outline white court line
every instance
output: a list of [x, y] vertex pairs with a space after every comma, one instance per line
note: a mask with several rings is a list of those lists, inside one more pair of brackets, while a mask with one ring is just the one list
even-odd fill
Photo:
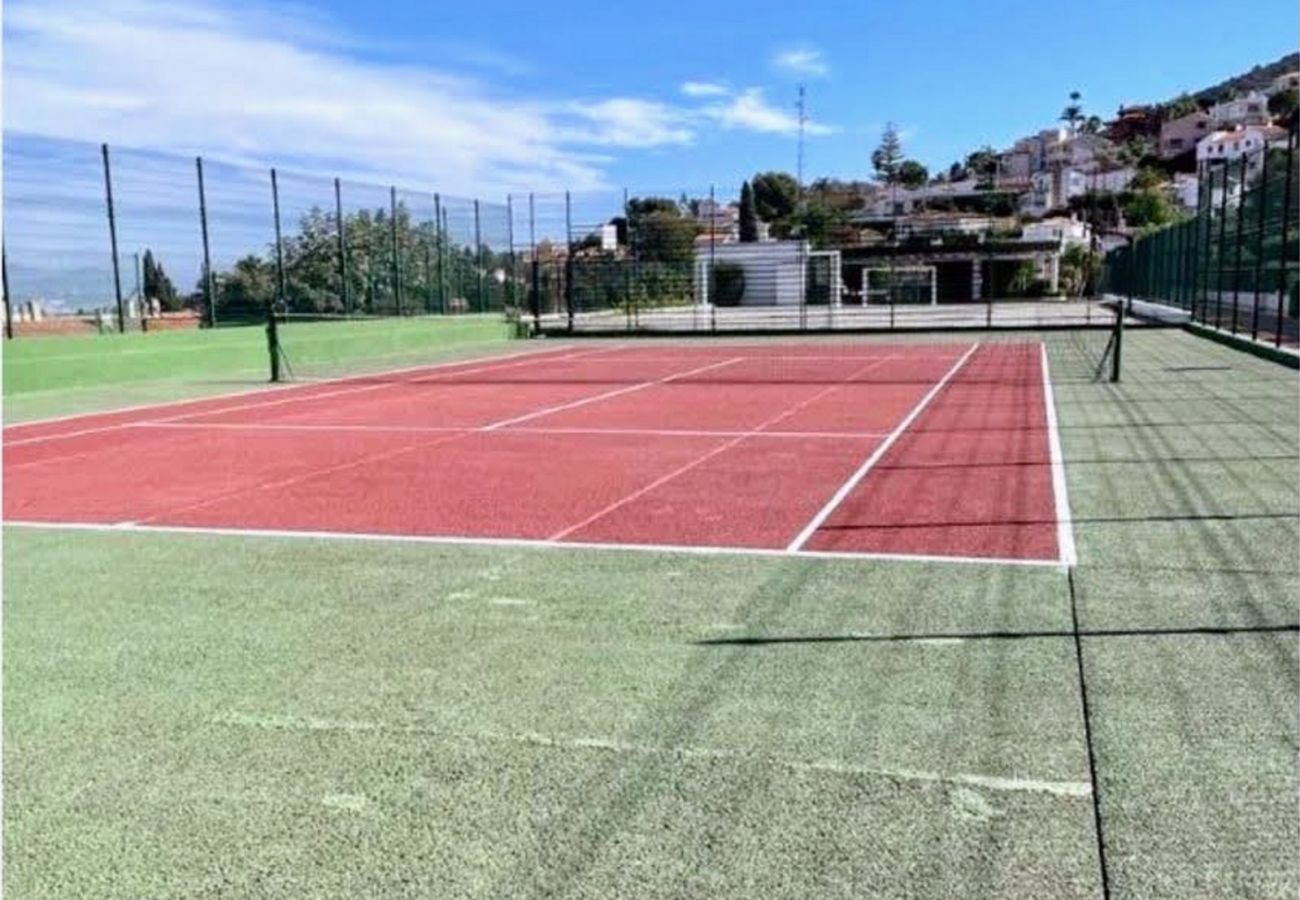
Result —
[[1077, 565], [1077, 553], [1074, 538], [1065, 472], [1046, 345], [1040, 343], [1044, 399], [1047, 419], [1051, 470], [1056, 517], [1058, 550], [1061, 564], [1067, 567]]
[[651, 387], [667, 384], [679, 379], [740, 362], [744, 357], [734, 357], [729, 359], [701, 366], [657, 379], [641, 382], [560, 404], [555, 405], [514, 417], [493, 422], [483, 426], [478, 430], [485, 431], [492, 431], [555, 413], [580, 407], [592, 403]]
[[[275, 398], [270, 400], [183, 413], [151, 421], [155, 423], [169, 423], [197, 417], [258, 409], [394, 387], [396, 383], [385, 382], [377, 384], [368, 383], [327, 391]], [[337, 380], [339, 384], [409, 372], [440, 369], [457, 365], [474, 367], [447, 374], [456, 376], [519, 366], [537, 362], [539, 357], [546, 361], [582, 358], [583, 352], [566, 356], [542, 356], [554, 351], [545, 350], [507, 356], [475, 366], [476, 360], [413, 367]], [[283, 387], [242, 392], [173, 403], [147, 405], [99, 413], [84, 414], [67, 418], [92, 418], [148, 409], [153, 407], [164, 408], [241, 396], [295, 388], [305, 391], [310, 386], [294, 384]], [[83, 429], [3, 442], [5, 447], [11, 447], [58, 440], [117, 430], [137, 424], [129, 421]], [[9, 427], [18, 428], [43, 422], [26, 422]], [[435, 373], [434, 378], [443, 377], [443, 373]]]
[[859, 367], [842, 381], [827, 387], [761, 422], [750, 430], [740, 434], [687, 463], [612, 503], [575, 524], [565, 528], [551, 536], [550, 540], [558, 541], [676, 478], [738, 444], [747, 438], [764, 434], [764, 429], [789, 417], [808, 405], [847, 384], [851, 383], [852, 379], [883, 361], [873, 360]]
[[[550, 407], [524, 416], [489, 424], [478, 428], [445, 433], [439, 438], [387, 449], [345, 462], [313, 470], [286, 478], [238, 489], [158, 512], [145, 518], [145, 522], [212, 505], [240, 495], [280, 489], [358, 467], [394, 458], [407, 453], [426, 449], [455, 441], [472, 434], [494, 431], [503, 425], [566, 408], [575, 404], [565, 404], [558, 407]], [[664, 383], [673, 379], [728, 364], [735, 360], [729, 360], [694, 369], [654, 381], [619, 390], [612, 393], [623, 393], [631, 389]], [[607, 395], [603, 394], [587, 398], [584, 402], [593, 402]], [[469, 370], [455, 374], [467, 374]]]
[[[692, 429], [522, 426], [508, 429], [508, 434], [539, 434], [591, 436], [735, 437], [741, 435], [798, 439], [857, 439], [886, 437], [888, 432], [834, 431], [763, 431]], [[480, 426], [415, 426], [358, 424], [244, 423], [165, 422], [142, 421], [133, 423], [129, 427], [144, 429], [154, 428], [196, 430], [276, 431], [391, 433], [480, 432], [487, 429]]]
[[1060, 568], [1058, 559], [1043, 560], [997, 557], [948, 556], [928, 554], [818, 551], [744, 547], [557, 541], [538, 539], [297, 530], [155, 525], [141, 525], [133, 522], [113, 523], [53, 522], [15, 520], [2, 523], [7, 527], [47, 530], [68, 530], [113, 533], [180, 534], [251, 538], [270, 538], [394, 543], [401, 544], [498, 547], [519, 549], [628, 551], [633, 552], [672, 553], [707, 556], [746, 556], [790, 559], [861, 560]]
[[889, 435], [837, 491], [787, 547], [791, 552], [800, 550], [822, 524], [883, 456], [971, 356], [979, 345], [973, 343], [948, 371], [921, 399]]

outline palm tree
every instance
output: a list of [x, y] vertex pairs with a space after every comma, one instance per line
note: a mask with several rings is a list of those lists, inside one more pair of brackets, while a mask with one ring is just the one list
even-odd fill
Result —
[[1084, 119], [1083, 109], [1081, 104], [1082, 94], [1076, 90], [1069, 93], [1069, 98], [1070, 102], [1064, 109], [1060, 117], [1061, 120], [1066, 121], [1069, 125], [1071, 132], [1077, 132], [1078, 128], [1079, 122]]

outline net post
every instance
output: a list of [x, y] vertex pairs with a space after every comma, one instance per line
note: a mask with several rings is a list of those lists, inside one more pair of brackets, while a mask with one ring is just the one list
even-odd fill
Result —
[[398, 250], [398, 235], [396, 190], [395, 186], [390, 186], [390, 233], [391, 255], [391, 275], [393, 284], [396, 312], [399, 317], [403, 315], [401, 268]]
[[271, 167], [270, 172], [273, 206], [277, 279], [277, 299], [279, 303], [287, 306], [287, 302], [280, 209], [277, 172], [276, 167]]
[[[201, 156], [195, 156], [203, 257], [203, 287], [207, 309], [208, 327], [215, 327], [217, 322], [214, 283], [211, 263], [208, 219], [207, 214], [203, 160]], [[107, 161], [107, 145], [105, 145], [105, 158]]]
[[1118, 383], [1121, 378], [1121, 361], [1124, 330], [1124, 321], [1128, 299], [1126, 291], [1126, 296], [1120, 300], [1116, 307], [1116, 319], [1113, 327], [1112, 340], [1111, 367], [1110, 379], [1111, 383]]
[[335, 200], [337, 247], [340, 284], [340, 296], [344, 313], [350, 313], [349, 280], [347, 261], [347, 250], [346, 223], [343, 215], [341, 195], [341, 183], [339, 178], [335, 177], [333, 181]]
[[270, 381], [277, 384], [282, 380], [281, 365], [281, 349], [279, 339], [276, 311], [273, 305], [268, 305], [266, 330], [270, 367]]
[[7, 252], [4, 244], [0, 242], [0, 282], [3, 288], [4, 328], [5, 339], [10, 340], [14, 338], [12, 307], [7, 270]]
[[1261, 161], [1260, 185], [1259, 189], [1257, 230], [1255, 248], [1255, 264], [1252, 283], [1253, 306], [1252, 310], [1251, 339], [1258, 341], [1260, 314], [1260, 299], [1262, 294], [1264, 245], [1264, 233], [1267, 225], [1266, 214], [1268, 203], [1268, 160], [1269, 156], [1267, 140], [1265, 141]]

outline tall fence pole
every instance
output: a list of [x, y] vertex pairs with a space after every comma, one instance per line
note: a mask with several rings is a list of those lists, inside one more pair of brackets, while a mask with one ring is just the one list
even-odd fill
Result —
[[714, 289], [716, 285], [716, 205], [715, 186], [711, 184], [709, 196], [710, 202], [710, 233], [709, 256], [709, 271], [706, 283], [706, 293], [710, 306], [710, 330], [716, 332], [717, 328], [716, 298]]
[[568, 325], [568, 329], [571, 333], [574, 328], [574, 312], [573, 279], [574, 268], [571, 214], [571, 198], [570, 191], [565, 191], [565, 198], [566, 260], [565, 265], [565, 279], [564, 292]]
[[1257, 229], [1255, 247], [1255, 264], [1252, 281], [1253, 310], [1252, 308], [1251, 335], [1252, 340], [1258, 340], [1260, 313], [1260, 301], [1263, 291], [1264, 234], [1266, 229], [1266, 214], [1268, 202], [1269, 169], [1268, 165], [1269, 153], [1266, 141], [1262, 154], [1258, 201]]
[[[634, 320], [630, 255], [621, 263], [626, 327], [630, 332]], [[625, 186], [622, 190], [622, 211], [624, 226], [624, 234], [625, 240], [629, 235], [629, 192]], [[639, 313], [634, 317], [639, 321]]]
[[1288, 138], [1285, 169], [1286, 173], [1283, 194], [1283, 216], [1278, 261], [1279, 268], [1278, 283], [1278, 303], [1275, 333], [1275, 346], [1281, 346], [1284, 327], [1286, 307], [1288, 245], [1290, 236], [1293, 184], [1297, 135], [1297, 130], [1293, 127]]
[[6, 339], [12, 340], [14, 336], [13, 323], [13, 316], [7, 270], [7, 252], [3, 244], [0, 244], [0, 283], [3, 289], [3, 303], [5, 320], [4, 331]]
[[1243, 227], [1245, 218], [1248, 170], [1248, 154], [1243, 153], [1240, 159], [1240, 187], [1236, 218], [1235, 255], [1233, 270], [1233, 313], [1232, 334], [1236, 335], [1238, 331], [1240, 315], [1239, 300], [1242, 260], [1242, 247], [1244, 242]]
[[[448, 280], [448, 288], [447, 293], [451, 293], [451, 287], [456, 288], [455, 293], [459, 293], [459, 284], [452, 284], [451, 279], [458, 276], [454, 269], [455, 261], [450, 243], [451, 236], [449, 222], [449, 210], [445, 207], [441, 210], [442, 222], [442, 229], [444, 237], [443, 246], [445, 261], [445, 276]], [[449, 308], [444, 304], [444, 313]], [[455, 299], [454, 294], [451, 299]]]
[[270, 171], [272, 192], [275, 236], [277, 279], [277, 299], [282, 308], [287, 308], [287, 299], [280, 210], [277, 171], [273, 166]]
[[204, 289], [207, 315], [209, 327], [215, 327], [217, 322], [215, 289], [211, 261], [209, 232], [206, 202], [203, 161], [201, 156], [196, 156], [196, 170], [203, 255]]
[[443, 257], [445, 245], [445, 233], [443, 229], [443, 212], [439, 193], [435, 193], [435, 232], [436, 242], [435, 251], [437, 291], [439, 312], [445, 314], [447, 310], [446, 303]]
[[108, 220], [118, 327], [119, 333], [125, 333], [125, 315], [121, 285], [114, 200], [113, 196], [109, 148], [107, 143], [102, 143], [101, 148], [105, 185], [107, 216]]
[[531, 277], [530, 303], [535, 329], [540, 330], [541, 299], [540, 294], [540, 265], [537, 255], [537, 249], [535, 225], [535, 196], [531, 191], [528, 198], [529, 222], [529, 245]]
[[395, 186], [390, 186], [390, 232], [391, 242], [391, 275], [393, 282], [396, 310], [398, 317], [403, 314], [401, 274], [401, 268], [398, 249], [397, 206]]
[[423, 243], [423, 272], [427, 295], [426, 300], [426, 313], [434, 312], [435, 302], [434, 271], [432, 261], [433, 244], [436, 240], [436, 227], [433, 235], [428, 235], [426, 230], [426, 239]]
[[[1198, 249], [1194, 282], [1195, 296], [1193, 302], [1192, 319], [1208, 325], [1208, 268], [1210, 260], [1213, 223], [1213, 171], [1209, 170], [1210, 178], [1198, 178], [1198, 203], [1197, 236]], [[1202, 219], [1204, 223], [1204, 241], [1200, 240]], [[1197, 314], [1199, 306], [1199, 319]]]
[[336, 177], [333, 181], [336, 212], [336, 231], [339, 266], [340, 288], [340, 296], [344, 313], [348, 314], [351, 310], [348, 265], [346, 222], [343, 214], [340, 179]]
[[473, 202], [474, 218], [474, 235], [475, 243], [474, 262], [476, 273], [476, 287], [478, 311], [481, 313], [486, 311], [485, 292], [484, 293], [485, 279], [483, 249], [481, 234], [481, 225], [480, 202], [476, 197]]
[[1223, 265], [1226, 252], [1225, 244], [1229, 165], [1225, 162], [1221, 166], [1222, 179], [1220, 207], [1218, 248], [1216, 256], [1216, 275], [1215, 282], [1216, 296], [1214, 325], [1216, 329], [1221, 327], [1221, 321], [1223, 290]]
[[513, 315], [518, 316], [515, 300], [516, 279], [517, 271], [514, 237], [514, 217], [513, 198], [511, 194], [507, 194], [506, 201], [507, 218], [508, 260], [508, 269], [509, 275], [506, 281], [506, 289], [504, 301], [507, 307], [513, 311]]

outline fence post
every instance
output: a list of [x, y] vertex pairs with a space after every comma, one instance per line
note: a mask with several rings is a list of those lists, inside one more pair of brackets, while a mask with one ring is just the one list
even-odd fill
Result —
[[1281, 239], [1279, 250], [1278, 303], [1275, 334], [1275, 346], [1281, 347], [1285, 317], [1285, 307], [1287, 284], [1287, 275], [1288, 245], [1290, 234], [1293, 185], [1297, 131], [1293, 126], [1288, 137], [1286, 156], [1286, 174], [1283, 195], [1283, 213]]
[[434, 294], [433, 267], [431, 259], [432, 245], [436, 237], [436, 227], [434, 235], [428, 235], [426, 230], [426, 239], [423, 243], [423, 275], [427, 291], [426, 306], [426, 313], [432, 313], [434, 306]]
[[[215, 327], [217, 322], [216, 307], [216, 300], [210, 254], [210, 246], [203, 164], [202, 156], [196, 156], [196, 165], [200, 220], [203, 252], [204, 290], [208, 316], [208, 327]], [[107, 154], [107, 146], [104, 153]]]
[[447, 314], [444, 273], [443, 256], [445, 245], [445, 233], [443, 229], [443, 213], [439, 193], [435, 193], [434, 197], [435, 207], [435, 238], [436, 280], [437, 286], [438, 306], [440, 314]]
[[[626, 330], [632, 330], [633, 314], [633, 302], [631, 286], [630, 252], [628, 258], [623, 260], [621, 264], [625, 307]], [[628, 190], [625, 186], [622, 191], [622, 207], [624, 226], [624, 234], [625, 238], [629, 237], [630, 218], [629, 213], [629, 195]], [[698, 310], [693, 314], [698, 318]]]
[[[1196, 269], [1194, 279], [1195, 296], [1193, 302], [1192, 319], [1208, 325], [1208, 296], [1202, 295], [1202, 290], [1208, 290], [1208, 265], [1210, 260], [1213, 223], [1213, 173], [1210, 169], [1210, 178], [1198, 178], [1197, 256], [1195, 262]], [[1204, 240], [1202, 245], [1201, 234], [1202, 219], [1204, 223]], [[1197, 315], [1199, 305], [1199, 320]]]
[[566, 190], [565, 195], [566, 254], [564, 291], [568, 324], [568, 330], [572, 332], [574, 327], [573, 273], [574, 269], [572, 231], [571, 218], [571, 197], [570, 192]]
[[1233, 315], [1232, 334], [1237, 335], [1240, 315], [1239, 304], [1240, 281], [1242, 262], [1242, 246], [1244, 242], [1243, 230], [1246, 208], [1247, 180], [1248, 172], [1248, 154], [1244, 153], [1241, 157], [1240, 174], [1240, 188], [1236, 219], [1235, 254], [1233, 273]]
[[344, 314], [350, 313], [349, 281], [347, 261], [347, 250], [346, 225], [342, 208], [340, 179], [336, 177], [333, 180], [334, 187], [336, 214], [336, 230], [339, 261], [340, 293]]
[[1252, 282], [1253, 303], [1251, 329], [1251, 340], [1258, 340], [1260, 309], [1260, 300], [1262, 292], [1264, 245], [1264, 235], [1267, 223], [1266, 218], [1268, 195], [1268, 160], [1269, 156], [1267, 140], [1262, 152], [1260, 181], [1258, 195], [1258, 213], [1255, 249], [1255, 264]]
[[3, 244], [0, 244], [0, 283], [2, 283], [5, 324], [4, 330], [6, 339], [12, 340], [14, 336], [12, 308], [7, 271], [7, 252]]
[[390, 186], [390, 214], [391, 276], [393, 281], [396, 310], [398, 316], [403, 315], [401, 272], [401, 267], [399, 255], [399, 245], [397, 221], [397, 206], [395, 186]]
[[[277, 173], [273, 166], [270, 171], [272, 191], [276, 249], [277, 285], [277, 298], [282, 307], [287, 308], [287, 301], [284, 264], [282, 248], [282, 235]], [[276, 362], [273, 358], [273, 380], [276, 380], [274, 369]], [[273, 312], [270, 320], [275, 321]]]
[[1226, 223], [1229, 165], [1225, 162], [1221, 165], [1222, 179], [1220, 206], [1218, 247], [1216, 257], [1216, 275], [1215, 280], [1216, 292], [1215, 315], [1214, 328], [1221, 328], [1221, 321], [1223, 290], [1223, 263], [1225, 255]]
[[[455, 262], [450, 244], [449, 210], [444, 207], [441, 211], [443, 238], [443, 248], [445, 263], [440, 260], [440, 277], [447, 279], [444, 288], [450, 287], [450, 279], [456, 276], [452, 269]], [[447, 312], [446, 296], [447, 290], [444, 290], [444, 312]]]
[[476, 288], [478, 304], [478, 311], [481, 313], [486, 311], [485, 295], [484, 291], [485, 279], [481, 233], [480, 201], [476, 198], [473, 202], [474, 215], [475, 247], [474, 257], [476, 274]]
[[706, 283], [706, 295], [709, 299], [711, 314], [711, 330], [716, 331], [716, 298], [713, 293], [716, 282], [715, 268], [716, 264], [716, 210], [715, 187], [711, 183], [710, 188], [710, 243], [709, 248], [710, 254], [708, 279]]
[[506, 282], [506, 290], [504, 301], [507, 307], [513, 310], [513, 314], [517, 317], [519, 313], [515, 303], [515, 295], [517, 268], [514, 241], [514, 222], [513, 199], [512, 194], [507, 194], [506, 208], [507, 212], [508, 264], [509, 277]]
[[531, 191], [528, 198], [529, 220], [529, 246], [531, 277], [531, 298], [530, 302], [534, 323], [535, 330], [540, 330], [540, 314], [541, 306], [539, 261], [537, 257], [535, 226], [535, 196]]
[[107, 213], [110, 239], [117, 316], [119, 333], [125, 333], [125, 319], [120, 277], [114, 201], [113, 195], [108, 143], [102, 143], [101, 148], [105, 184]]

